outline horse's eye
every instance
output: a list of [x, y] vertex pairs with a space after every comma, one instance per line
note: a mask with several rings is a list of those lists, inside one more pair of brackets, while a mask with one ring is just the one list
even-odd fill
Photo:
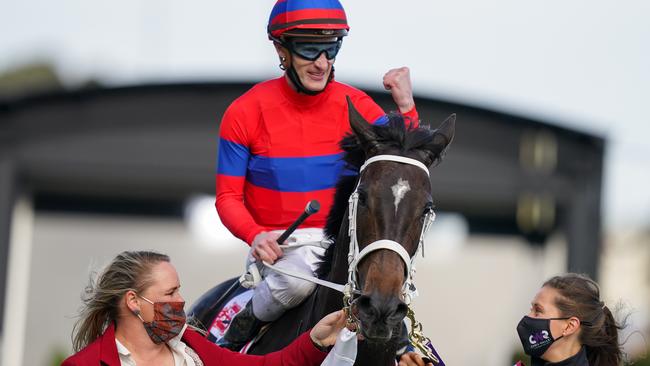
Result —
[[421, 218], [424, 219], [424, 217], [433, 210], [434, 206], [432, 202], [427, 202], [424, 207]]

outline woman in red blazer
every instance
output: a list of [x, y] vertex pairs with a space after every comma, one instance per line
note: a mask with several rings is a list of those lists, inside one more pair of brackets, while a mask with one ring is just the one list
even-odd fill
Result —
[[73, 330], [73, 345], [76, 353], [64, 361], [62, 366], [162, 366], [272, 365], [287, 366], [319, 365], [326, 356], [325, 348], [334, 344], [337, 334], [345, 324], [345, 316], [340, 312], [331, 314], [322, 319], [310, 332], [306, 332], [283, 350], [263, 356], [247, 355], [233, 352], [210, 343], [199, 333], [187, 327], [183, 309], [184, 301], [179, 292], [180, 284], [177, 273], [168, 256], [152, 252], [123, 252], [117, 256], [92, 285], [86, 289], [83, 308], [80, 317]]

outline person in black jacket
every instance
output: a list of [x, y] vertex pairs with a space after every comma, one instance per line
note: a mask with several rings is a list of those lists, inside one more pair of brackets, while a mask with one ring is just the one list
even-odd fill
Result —
[[600, 298], [600, 291], [597, 283], [584, 275], [570, 273], [553, 277], [545, 282], [532, 301], [529, 314], [523, 317], [516, 328], [525, 353], [531, 356], [532, 366], [619, 366], [622, 361], [622, 352], [618, 339], [618, 330], [622, 328], [615, 320], [610, 310]]

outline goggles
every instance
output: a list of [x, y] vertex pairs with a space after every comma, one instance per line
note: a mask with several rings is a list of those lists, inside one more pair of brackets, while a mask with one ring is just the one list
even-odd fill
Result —
[[282, 44], [293, 53], [309, 61], [316, 61], [322, 53], [325, 53], [326, 58], [329, 60], [333, 60], [337, 55], [342, 45], [342, 38], [340, 38], [332, 42], [310, 42], [303, 39], [299, 40], [293, 39], [287, 40]]

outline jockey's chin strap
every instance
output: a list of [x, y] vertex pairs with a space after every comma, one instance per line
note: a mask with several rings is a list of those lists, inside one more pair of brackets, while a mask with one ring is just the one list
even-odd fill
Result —
[[[357, 267], [361, 260], [374, 251], [385, 249], [397, 253], [405, 265], [406, 279], [402, 288], [402, 298], [408, 305], [417, 294], [413, 281], [415, 270], [414, 262], [416, 255], [411, 257], [401, 244], [389, 239], [382, 239], [371, 243], [359, 251], [357, 236], [358, 189], [361, 179], [349, 199], [349, 232], [350, 242], [348, 258], [348, 280], [345, 286], [293, 271], [279, 268], [266, 262], [262, 262], [265, 266], [279, 273], [309, 281], [335, 290], [343, 293], [346, 307], [351, 305], [353, 295], [361, 294], [357, 278]], [[422, 163], [414, 159], [395, 155], [378, 155], [369, 159], [360, 167], [359, 175], [370, 164], [380, 161], [388, 161], [412, 165], [422, 169], [429, 176], [428, 168]], [[435, 218], [435, 213], [431, 207], [425, 215], [423, 224], [415, 254], [420, 250], [424, 256], [424, 236]], [[262, 278], [254, 265], [248, 268], [256, 273], [245, 274], [240, 280], [245, 287], [252, 287]], [[304, 245], [322, 246], [322, 243], [305, 243]], [[289, 249], [297, 245], [280, 245], [284, 249]], [[252, 276], [252, 281], [245, 281], [246, 274]], [[245, 282], [254, 283], [247, 286]]]

